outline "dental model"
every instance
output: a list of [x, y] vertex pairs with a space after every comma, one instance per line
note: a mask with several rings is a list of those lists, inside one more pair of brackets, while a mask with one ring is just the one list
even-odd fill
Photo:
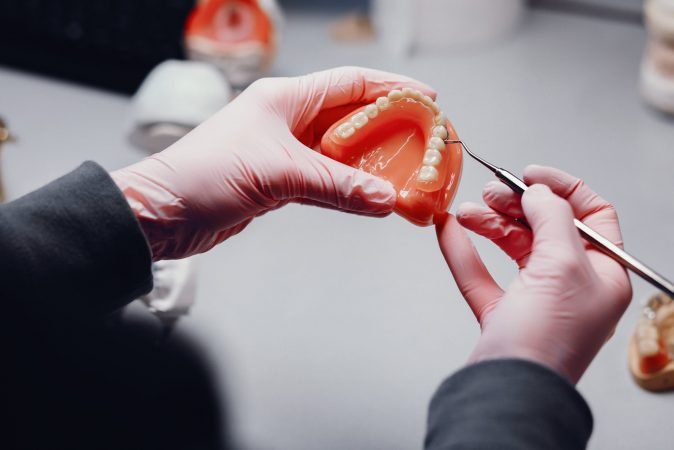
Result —
[[416, 225], [425, 226], [433, 224], [438, 215], [443, 214], [453, 199], [459, 183], [462, 165], [462, 151], [460, 145], [449, 141], [459, 140], [456, 133], [440, 108], [431, 98], [412, 88], [394, 89], [374, 102], [354, 111], [332, 125], [323, 136], [321, 142], [321, 152], [331, 158], [389, 180], [399, 193], [394, 211]]
[[647, 0], [644, 4], [644, 18], [649, 37], [648, 42], [641, 65], [640, 88], [644, 99], [652, 106], [667, 113], [674, 114], [674, 0]]
[[637, 326], [635, 334], [636, 345], [640, 361], [639, 366], [641, 372], [645, 374], [652, 374], [657, 372], [665, 367], [670, 359], [662, 343], [662, 339], [654, 322], [650, 320], [644, 319]]
[[158, 152], [170, 146], [202, 122], [214, 114], [228, 103], [233, 96], [232, 88], [218, 69], [204, 62], [167, 60], [155, 67], [145, 79], [134, 96], [131, 111], [129, 140], [134, 146], [151, 153]]
[[276, 51], [278, 35], [281, 19], [281, 12], [276, 0], [203, 0], [193, 11], [187, 21], [185, 32], [185, 46], [190, 59], [209, 62], [222, 70], [229, 82], [236, 87], [242, 88], [264, 74], [271, 64]]
[[669, 355], [674, 355], [674, 302], [670, 302], [670, 303], [659, 308], [656, 313], [655, 322], [661, 336], [662, 341]]
[[2, 147], [5, 142], [10, 142], [13, 140], [13, 136], [10, 133], [5, 123], [1, 117], [0, 119], [0, 203], [5, 202], [5, 194], [3, 181], [2, 174]]
[[154, 286], [151, 292], [139, 298], [159, 320], [167, 333], [173, 327], [180, 318], [188, 314], [196, 299], [196, 264], [193, 257], [176, 260], [164, 260], [153, 263], [152, 268]]
[[664, 294], [656, 294], [649, 299], [644, 308], [644, 317], [638, 323], [632, 338], [630, 346], [629, 366], [634, 379], [642, 388], [652, 391], [660, 391], [674, 389], [674, 363], [672, 359], [674, 348], [674, 302]]

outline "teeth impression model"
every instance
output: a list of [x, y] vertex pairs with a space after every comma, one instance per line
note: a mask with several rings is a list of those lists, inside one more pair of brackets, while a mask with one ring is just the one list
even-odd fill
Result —
[[674, 301], [664, 294], [658, 293], [649, 298], [644, 308], [644, 316], [638, 323], [631, 341], [630, 348], [629, 365], [635, 382], [645, 389], [652, 391], [661, 391], [674, 389], [674, 363], [671, 359], [674, 355]]
[[462, 151], [459, 144], [448, 144], [447, 140], [458, 140], [456, 132], [439, 107], [431, 98], [414, 89], [405, 88], [393, 90], [375, 101], [352, 112], [332, 125], [323, 136], [321, 142], [321, 152], [331, 158], [388, 180], [394, 185], [398, 193], [395, 212], [416, 225], [425, 226], [431, 225], [440, 214], [444, 214], [456, 193], [462, 169]]
[[648, 45], [643, 58], [641, 66], [640, 89], [645, 100], [652, 106], [667, 113], [674, 114], [674, 0], [647, 0], [644, 4], [644, 17], [649, 36]]
[[263, 75], [271, 65], [276, 49], [281, 18], [281, 13], [276, 0], [205, 0], [198, 5], [188, 19], [185, 31], [185, 46], [190, 59], [209, 62], [222, 70], [229, 82], [237, 87], [243, 87]]
[[661, 336], [653, 320], [643, 319], [637, 326], [635, 333], [635, 337], [637, 349], [639, 355], [640, 361], [639, 367], [642, 373], [647, 374], [652, 374], [657, 372], [665, 367], [670, 359], [663, 345]]

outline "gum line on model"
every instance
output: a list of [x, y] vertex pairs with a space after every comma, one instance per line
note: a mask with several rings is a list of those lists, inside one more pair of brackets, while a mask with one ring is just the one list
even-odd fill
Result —
[[629, 358], [630, 369], [635, 380], [642, 388], [654, 391], [670, 390], [674, 388], [674, 301], [668, 296], [662, 293], [658, 293], [650, 297], [644, 306], [643, 315], [636, 327], [630, 343]]
[[321, 138], [321, 153], [334, 159], [390, 181], [396, 189], [398, 196], [394, 211], [416, 225], [429, 226], [445, 213], [457, 190], [461, 174], [462, 162], [462, 150], [460, 145], [446, 142], [458, 140], [455, 130], [434, 100], [412, 88], [392, 89], [387, 95], [377, 98], [375, 102], [355, 110], [333, 124]]

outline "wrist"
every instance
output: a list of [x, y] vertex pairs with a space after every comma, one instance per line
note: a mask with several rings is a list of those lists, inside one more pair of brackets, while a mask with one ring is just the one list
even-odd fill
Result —
[[173, 252], [171, 248], [171, 236], [169, 214], [180, 205], [174, 196], [156, 183], [144, 176], [137, 165], [133, 165], [126, 168], [115, 171], [110, 174], [113, 180], [124, 196], [131, 210], [138, 221], [151, 249], [153, 261], [168, 259]]
[[574, 385], [577, 383], [582, 374], [572, 368], [568, 361], [563, 355], [559, 345], [555, 345], [549, 341], [544, 341], [550, 344], [549, 348], [539, 348], [538, 346], [517, 344], [510, 342], [506, 339], [499, 339], [494, 342], [484, 342], [482, 337], [469, 357], [468, 364], [475, 364], [481, 362], [492, 360], [511, 359], [519, 359], [535, 363], [553, 371]]

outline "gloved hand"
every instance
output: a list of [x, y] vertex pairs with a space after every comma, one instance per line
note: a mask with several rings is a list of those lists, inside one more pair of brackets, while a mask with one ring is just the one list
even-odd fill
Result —
[[390, 183], [325, 157], [311, 149], [317, 147], [323, 133], [335, 120], [395, 88], [406, 86], [417, 89], [434, 98], [436, 93], [424, 84], [399, 75], [353, 67], [345, 67], [294, 78], [276, 78], [259, 80], [223, 109], [169, 148], [136, 164], [112, 173], [113, 178], [127, 198], [150, 242], [154, 260], [180, 258], [205, 251], [242, 230], [253, 218], [293, 201], [374, 216], [384, 216], [392, 212], [396, 199], [396, 192]]
[[[501, 358], [523, 358], [545, 365], [576, 383], [609, 336], [628, 305], [632, 295], [630, 282], [625, 270], [617, 263], [582, 240], [572, 221], [574, 216], [622, 247], [622, 242], [616, 212], [612, 206], [592, 191], [580, 180], [557, 169], [531, 165], [524, 170], [524, 180], [531, 186], [521, 197], [496, 180], [487, 184], [482, 195], [487, 207], [474, 204], [462, 204], [455, 217], [449, 216], [437, 229], [440, 247], [461, 291], [482, 327], [482, 334], [470, 358], [471, 362]], [[505, 291], [498, 286], [484, 265], [461, 225], [493, 241], [518, 264], [520, 272]], [[520, 219], [525, 219], [531, 229], [521, 224]]]

